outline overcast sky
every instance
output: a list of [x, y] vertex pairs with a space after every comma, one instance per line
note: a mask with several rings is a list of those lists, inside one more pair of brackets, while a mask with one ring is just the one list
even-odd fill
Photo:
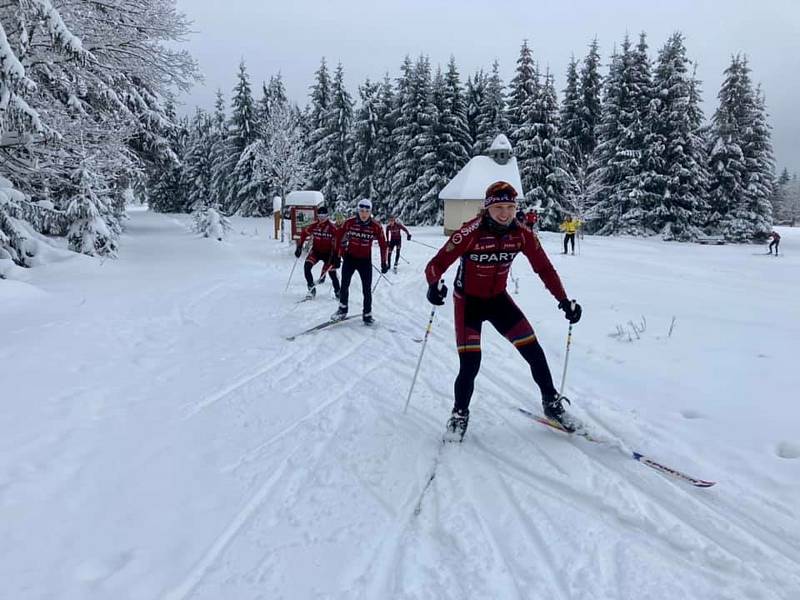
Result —
[[434, 65], [445, 65], [452, 53], [461, 70], [462, 81], [478, 67], [488, 67], [497, 58], [506, 84], [511, 79], [522, 40], [527, 38], [537, 61], [554, 72], [559, 93], [563, 88], [566, 69], [571, 53], [582, 59], [591, 38], [598, 36], [605, 70], [609, 54], [628, 31], [634, 38], [641, 30], [647, 32], [651, 58], [675, 29], [684, 32], [690, 59], [698, 61], [698, 74], [703, 82], [706, 115], [713, 113], [722, 76], [732, 53], [741, 52], [748, 54], [754, 82], [761, 83], [766, 94], [778, 167], [800, 172], [800, 122], [798, 100], [800, 89], [800, 0], [525, 0], [516, 2], [500, 0], [399, 0], [389, 3], [372, 0], [177, 0], [178, 6], [193, 21], [195, 33], [185, 45], [198, 61], [206, 80], [182, 98], [185, 113], [193, 112], [195, 106], [212, 109], [215, 91], [220, 86], [229, 100], [240, 59], [245, 59], [255, 92], [260, 96], [260, 81], [281, 72], [290, 98], [302, 106], [307, 103], [307, 94], [322, 55], [332, 68], [341, 60], [350, 92], [357, 98], [357, 87], [365, 78], [380, 79], [387, 70], [394, 78], [405, 55], [427, 54]]

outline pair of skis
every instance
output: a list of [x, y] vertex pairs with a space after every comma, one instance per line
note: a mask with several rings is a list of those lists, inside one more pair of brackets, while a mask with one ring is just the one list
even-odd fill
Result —
[[[585, 427], [580, 427], [571, 435], [577, 435], [591, 442], [604, 445], [617, 447], [629, 457], [661, 473], [689, 484], [696, 487], [705, 488], [712, 487], [716, 482], [700, 479], [689, 475], [681, 471], [654, 460], [638, 452], [624, 450], [610, 440], [592, 435]], [[570, 433], [558, 423], [550, 420], [543, 416], [532, 412], [526, 409], [518, 407], [519, 412], [529, 418], [539, 423], [569, 435]]]
[[294, 341], [298, 337], [302, 336], [325, 329], [351, 319], [354, 318], [354, 314], [343, 318], [335, 319], [330, 319], [294, 335], [288, 336], [285, 339], [289, 341]]

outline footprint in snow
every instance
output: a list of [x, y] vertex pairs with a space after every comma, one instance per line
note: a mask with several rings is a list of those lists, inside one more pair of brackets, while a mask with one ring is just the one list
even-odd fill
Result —
[[85, 560], [77, 566], [74, 572], [74, 576], [76, 580], [87, 584], [91, 584], [106, 579], [115, 573], [121, 570], [132, 560], [134, 555], [132, 551], [126, 551], [104, 559], [97, 558]]
[[796, 459], [800, 458], [800, 443], [796, 443], [783, 441], [778, 443], [775, 450], [778, 457], [786, 459]]
[[699, 419], [706, 418], [706, 415], [697, 410], [691, 409], [685, 409], [680, 412], [681, 416], [687, 419], [693, 420], [694, 419]]

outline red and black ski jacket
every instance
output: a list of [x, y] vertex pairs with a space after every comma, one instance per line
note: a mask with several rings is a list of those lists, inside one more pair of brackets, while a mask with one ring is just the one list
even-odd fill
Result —
[[338, 231], [337, 226], [329, 219], [323, 222], [318, 220], [313, 222], [302, 230], [298, 246], [302, 247], [308, 237], [312, 236], [312, 244], [311, 251], [318, 256], [330, 253], [335, 248]]
[[386, 224], [386, 237], [389, 242], [401, 242], [401, 231], [405, 232], [408, 237], [410, 233], [406, 227], [397, 221], [392, 224]]
[[511, 264], [518, 253], [524, 254], [547, 288], [557, 301], [567, 299], [567, 295], [557, 274], [534, 233], [513, 221], [508, 229], [502, 232], [495, 231], [488, 222], [488, 215], [476, 218], [463, 224], [459, 230], [452, 234], [447, 242], [426, 266], [425, 273], [429, 284], [438, 281], [452, 263], [461, 258], [454, 284], [455, 289], [468, 296], [490, 298], [505, 292]]
[[387, 244], [381, 224], [372, 218], [363, 221], [357, 217], [351, 217], [344, 222], [338, 232], [337, 251], [342, 257], [349, 256], [356, 258], [371, 258], [372, 243], [377, 239], [380, 249], [381, 263], [387, 263]]

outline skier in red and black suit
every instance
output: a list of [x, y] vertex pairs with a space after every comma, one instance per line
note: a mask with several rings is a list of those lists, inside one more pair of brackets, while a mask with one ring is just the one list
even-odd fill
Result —
[[322, 276], [329, 273], [336, 298], [339, 298], [340, 288], [336, 270], [340, 265], [340, 259], [335, 250], [338, 228], [328, 217], [328, 209], [322, 205], [317, 212], [318, 219], [303, 229], [295, 251], [295, 256], [299, 258], [301, 254], [303, 245], [308, 237], [312, 237], [312, 245], [304, 264], [304, 272], [308, 288], [307, 298], [316, 296], [315, 282], [310, 270], [319, 261], [323, 261]]
[[454, 385], [455, 404], [447, 428], [449, 436], [461, 440], [467, 428], [470, 402], [481, 359], [481, 323], [488, 321], [515, 346], [529, 364], [533, 377], [541, 392], [545, 416], [574, 431], [574, 425], [562, 405], [567, 399], [559, 395], [554, 386], [546, 358], [529, 322], [505, 290], [511, 264], [518, 252], [524, 254], [571, 323], [577, 323], [581, 316], [581, 307], [574, 300], [570, 301], [557, 274], [534, 233], [517, 223], [514, 217], [517, 192], [507, 182], [496, 182], [486, 190], [483, 215], [465, 223], [456, 231], [428, 264], [425, 271], [429, 287], [427, 297], [432, 304], [443, 305], [448, 288], [439, 282], [446, 269], [459, 258], [460, 262], [455, 280], [454, 304], [456, 340], [460, 363], [460, 369]]
[[772, 253], [773, 245], [775, 249], [775, 256], [778, 256], [778, 248], [780, 243], [781, 237], [779, 233], [773, 230], [769, 235], [770, 241], [768, 250], [770, 255]]
[[340, 228], [337, 240], [337, 251], [342, 258], [342, 279], [339, 309], [331, 318], [337, 320], [345, 318], [348, 312], [349, 286], [354, 272], [358, 271], [361, 281], [363, 293], [363, 322], [369, 326], [374, 320], [371, 314], [372, 296], [371, 284], [373, 267], [371, 257], [372, 244], [376, 239], [379, 243], [381, 260], [381, 273], [385, 274], [389, 269], [387, 261], [387, 245], [381, 224], [371, 217], [372, 203], [367, 199], [363, 199], [358, 202], [358, 215], [347, 219]]
[[538, 220], [538, 215], [536, 211], [531, 207], [525, 215], [525, 224], [529, 230], [534, 231]]
[[399, 260], [402, 242], [402, 236], [401, 232], [405, 232], [407, 236], [407, 240], [411, 240], [411, 235], [407, 228], [397, 220], [394, 216], [390, 216], [386, 228], [386, 235], [388, 246], [388, 252], [387, 261], [390, 267], [391, 267], [392, 250], [396, 248], [395, 261], [395, 271], [396, 271]]

